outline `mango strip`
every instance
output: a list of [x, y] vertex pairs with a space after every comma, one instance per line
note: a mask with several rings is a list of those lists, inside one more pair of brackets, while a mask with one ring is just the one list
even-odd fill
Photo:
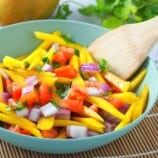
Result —
[[62, 128], [59, 132], [58, 137], [57, 135], [56, 139], [66, 139], [67, 137], [66, 129], [64, 128]]
[[76, 121], [71, 120], [59, 119], [55, 119], [54, 123], [54, 127], [64, 127], [68, 125], [75, 125], [84, 126], [84, 124]]
[[3, 59], [3, 63], [5, 66], [6, 67], [10, 69], [21, 68], [22, 66], [21, 60], [20, 62], [19, 60], [9, 56], [5, 56]]
[[138, 100], [138, 97], [136, 96], [137, 95], [131, 92], [124, 92], [122, 93], [115, 93], [110, 95], [110, 97], [122, 99], [121, 100], [126, 103], [131, 104]]
[[147, 72], [147, 71], [148, 70], [144, 69], [138, 73], [130, 82], [129, 92], [130, 91], [132, 91], [136, 89], [140, 84], [144, 78]]
[[133, 111], [136, 105], [136, 101], [135, 103], [131, 104], [128, 110], [125, 115], [126, 119], [122, 121], [116, 126], [114, 130], [118, 130], [124, 127], [129, 124], [132, 120]]
[[80, 66], [79, 59], [76, 55], [73, 55], [71, 59], [70, 60], [69, 64], [73, 66], [78, 72], [79, 70], [79, 66], [80, 68], [79, 64]]
[[0, 72], [0, 93], [4, 92], [3, 91], [3, 85], [2, 76]]
[[83, 106], [82, 110], [78, 113], [83, 116], [87, 116], [95, 119], [101, 122], [104, 122], [104, 120], [98, 113], [91, 109], [86, 106]]
[[76, 117], [72, 117], [73, 120], [78, 121], [82, 123], [89, 129], [94, 130], [98, 132], [103, 133], [104, 131], [105, 125], [104, 125], [95, 119], [94, 118], [90, 118]]
[[0, 112], [1, 112], [10, 116], [13, 118], [18, 119], [25, 124], [25, 125], [30, 126], [36, 127], [36, 124], [29, 120], [23, 117], [18, 117], [15, 112], [11, 110], [7, 110], [7, 105], [2, 103], [0, 103]]
[[63, 84], [68, 84], [72, 82], [73, 81], [69, 78], [63, 77], [57, 77], [57, 82], [59, 82]]
[[87, 51], [86, 48], [81, 48], [80, 51], [80, 57], [79, 55], [80, 64], [88, 63], [87, 62], [87, 54], [86, 56]]
[[134, 109], [132, 117], [132, 120], [134, 120], [140, 116], [143, 112], [147, 104], [148, 99], [149, 95], [149, 89], [147, 85], [144, 85], [139, 95], [139, 102], [138, 100], [137, 104]]
[[19, 127], [28, 131], [33, 135], [37, 137], [42, 137], [41, 133], [40, 132], [36, 127], [28, 126], [18, 119], [12, 117], [8, 115], [1, 113], [0, 114], [0, 121], [10, 124], [15, 125], [19, 125]]
[[19, 83], [23, 86], [25, 85], [25, 80], [23, 76], [21, 75], [20, 75], [14, 71], [6, 70], [8, 69], [3, 69], [3, 71], [7, 73], [13, 81]]
[[110, 72], [106, 72], [105, 74], [104, 72], [104, 78], [109, 82], [115, 86], [123, 92], [127, 92], [129, 88], [130, 84], [130, 82], [128, 81], [126, 81], [122, 79], [114, 74]]
[[43, 130], [49, 130], [53, 127], [55, 118], [53, 117], [42, 117], [38, 120], [37, 127], [38, 129]]
[[118, 118], [122, 120], [126, 119], [124, 114], [123, 114], [110, 103], [104, 99], [102, 98], [91, 96], [88, 98], [88, 101], [92, 103], [92, 104], [96, 104], [99, 108], [105, 111]]
[[50, 85], [54, 84], [57, 80], [57, 77], [49, 77], [40, 75], [39, 78], [39, 79], [41, 83], [45, 83]]

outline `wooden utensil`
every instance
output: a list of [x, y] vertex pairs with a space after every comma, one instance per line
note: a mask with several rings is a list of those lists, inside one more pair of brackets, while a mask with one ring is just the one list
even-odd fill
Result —
[[154, 44], [158, 41], [158, 16], [154, 18], [147, 21], [135, 24], [128, 24], [108, 32], [103, 35], [90, 44], [88, 48], [89, 50], [96, 59], [103, 58], [104, 58], [108, 61], [110, 71], [114, 72], [115, 73], [122, 78], [126, 80], [130, 78], [138, 69], [145, 59], [149, 53]]

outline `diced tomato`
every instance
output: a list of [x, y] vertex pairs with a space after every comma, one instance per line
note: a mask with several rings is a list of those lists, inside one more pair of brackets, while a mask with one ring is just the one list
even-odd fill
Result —
[[113, 97], [109, 98], [111, 97], [105, 99], [110, 102], [112, 104], [118, 109], [120, 109], [123, 105], [124, 107], [124, 103], [121, 99], [117, 98], [111, 98]]
[[88, 97], [88, 93], [86, 89], [83, 87], [76, 85], [72, 85], [72, 89], [71, 87], [72, 93], [74, 91], [79, 93], [81, 97], [82, 95], [83, 99], [84, 100]]
[[60, 77], [75, 78], [77, 75], [77, 70], [72, 67], [74, 66], [69, 65], [65, 65], [67, 66], [64, 66], [54, 69], [54, 73], [58, 76]]
[[51, 102], [51, 98], [52, 99], [54, 95], [53, 94], [53, 87], [51, 85], [44, 83], [42, 83], [39, 88], [39, 96], [40, 104], [43, 105], [49, 102], [50, 100]]
[[20, 129], [20, 133], [26, 135], [31, 135], [30, 131], [24, 130], [25, 129]]
[[8, 129], [13, 132], [20, 133], [20, 127], [17, 125], [11, 125]]
[[67, 53], [69, 52], [60, 51], [58, 52], [55, 54], [54, 54], [52, 62], [57, 62], [61, 64], [65, 64], [71, 59], [72, 55], [73, 54]]
[[78, 100], [84, 100], [84, 96], [80, 93], [76, 91], [71, 91], [71, 92], [68, 97], [69, 99]]
[[27, 107], [30, 108], [34, 105], [38, 103], [39, 101], [39, 99], [37, 91], [35, 89], [31, 92], [26, 94], [20, 98], [20, 102], [23, 104], [26, 104]]
[[81, 100], [65, 99], [64, 99], [62, 100], [61, 100], [59, 104], [60, 104], [61, 107], [70, 109], [72, 112], [78, 112], [82, 110], [83, 106], [83, 101]]
[[92, 104], [89, 108], [98, 113], [99, 111], [98, 106], [94, 104]]
[[22, 92], [22, 86], [19, 84], [15, 82], [13, 82], [11, 86], [11, 93], [12, 97], [16, 102], [19, 98], [20, 99]]
[[8, 129], [13, 132], [14, 132], [26, 135], [31, 135], [31, 133], [30, 132], [23, 129], [22, 129], [17, 125], [13, 126], [15, 125], [11, 125]]
[[57, 53], [53, 55], [53, 59], [52, 62], [57, 62], [61, 64], [65, 64], [67, 61], [67, 59], [64, 53], [65, 52], [60, 51], [58, 52]]
[[41, 130], [41, 133], [44, 138], [53, 138], [57, 137], [58, 133], [56, 128], [53, 128], [49, 130]]

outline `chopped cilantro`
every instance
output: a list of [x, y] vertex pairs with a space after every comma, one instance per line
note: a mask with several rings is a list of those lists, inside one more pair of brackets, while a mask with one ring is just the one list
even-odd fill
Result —
[[99, 59], [99, 64], [101, 72], [102, 71], [108, 70], [108, 64], [106, 60], [104, 59]]
[[28, 68], [30, 65], [31, 64], [27, 61], [24, 62], [25, 68]]
[[35, 67], [35, 68], [38, 72], [42, 72], [42, 68], [38, 63]]
[[72, 12], [70, 9], [69, 4], [63, 4], [59, 6], [57, 10], [57, 12], [54, 18], [57, 19], [66, 19]]
[[60, 67], [61, 64], [57, 62], [53, 62], [53, 69]]
[[75, 49], [75, 55], [79, 57], [80, 55], [80, 51], [77, 49]]
[[43, 57], [42, 59], [43, 63], [48, 63], [49, 65], [49, 58], [47, 57]]
[[61, 98], [65, 98], [63, 97], [67, 96], [68, 92], [70, 88], [70, 85], [66, 84], [62, 84], [58, 82], [55, 84], [56, 88], [56, 92]]

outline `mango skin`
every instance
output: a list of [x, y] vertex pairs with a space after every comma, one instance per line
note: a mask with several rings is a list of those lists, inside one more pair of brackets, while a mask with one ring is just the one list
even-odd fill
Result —
[[0, 25], [2, 25], [2, 26], [11, 24], [15, 23], [29, 20], [44, 19], [50, 17], [57, 6], [59, 2], [59, 0], [0, 0]]

